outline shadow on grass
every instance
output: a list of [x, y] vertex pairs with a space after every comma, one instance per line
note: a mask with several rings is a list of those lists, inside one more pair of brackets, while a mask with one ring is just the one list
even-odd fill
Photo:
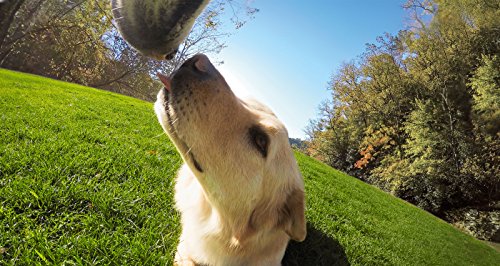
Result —
[[288, 246], [282, 262], [282, 266], [307, 266], [309, 265], [313, 266], [317, 265], [340, 266], [349, 265], [348, 260], [343, 248], [339, 242], [331, 237], [314, 228], [311, 224], [307, 224], [307, 236], [305, 240], [300, 243], [293, 241], [290, 242]]

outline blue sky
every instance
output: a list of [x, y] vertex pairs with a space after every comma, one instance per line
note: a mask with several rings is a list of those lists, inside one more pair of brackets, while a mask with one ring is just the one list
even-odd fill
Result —
[[309, 119], [317, 117], [317, 108], [321, 101], [330, 97], [331, 92], [327, 90], [329, 80], [342, 63], [352, 60], [364, 52], [365, 44], [375, 42], [376, 37], [381, 35], [385, 32], [394, 33], [406, 27], [406, 13], [401, 7], [405, 0], [370, 0], [360, 1], [339, 0], [297, 1], [256, 0], [251, 2], [251, 6], [261, 9], [254, 18], [227, 40], [227, 47], [217, 57], [225, 62], [219, 69], [235, 92], [240, 95], [250, 95], [268, 105], [287, 126], [290, 137], [305, 137], [304, 131]]

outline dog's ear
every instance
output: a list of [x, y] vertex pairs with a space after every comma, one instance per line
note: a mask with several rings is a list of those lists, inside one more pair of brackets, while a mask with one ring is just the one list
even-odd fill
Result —
[[289, 235], [291, 239], [301, 242], [305, 239], [307, 233], [305, 217], [305, 205], [304, 192], [302, 189], [296, 188], [289, 194], [285, 203], [280, 212], [279, 225], [283, 226], [285, 232]]
[[305, 239], [307, 233], [305, 217], [305, 205], [304, 192], [302, 189], [296, 188], [288, 195], [284, 204], [278, 209], [263, 205], [254, 210], [251, 215], [247, 226], [243, 228], [235, 234], [235, 238], [241, 244], [250, 237], [257, 231], [257, 228], [269, 226], [270, 227], [278, 227], [285, 231], [293, 240], [301, 242]]

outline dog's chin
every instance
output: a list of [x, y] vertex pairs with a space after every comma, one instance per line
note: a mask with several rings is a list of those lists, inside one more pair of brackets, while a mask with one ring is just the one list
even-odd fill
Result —
[[161, 124], [179, 152], [181, 156], [191, 169], [195, 169], [198, 173], [203, 173], [203, 169], [200, 164], [195, 157], [191, 149], [185, 141], [179, 137], [179, 135], [177, 131], [175, 122], [171, 115], [170, 111], [173, 107], [171, 101], [171, 93], [164, 88], [162, 88], [159, 93], [155, 105], [155, 110], [160, 119], [159, 120]]

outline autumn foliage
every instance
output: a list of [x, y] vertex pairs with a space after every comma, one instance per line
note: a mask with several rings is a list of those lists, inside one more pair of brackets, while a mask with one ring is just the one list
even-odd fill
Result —
[[387, 34], [377, 39], [377, 43], [367, 45], [365, 52], [358, 60], [346, 63], [333, 75], [330, 85], [332, 97], [320, 106], [320, 116], [311, 122], [307, 130], [309, 137], [305, 151], [312, 156], [438, 215], [448, 210], [468, 206], [480, 206], [491, 209], [500, 198], [500, 42], [500, 5], [498, 1], [487, 0], [473, 1], [466, 0], [450, 1], [411, 0], [404, 4], [412, 23], [408, 28], [395, 35]]

